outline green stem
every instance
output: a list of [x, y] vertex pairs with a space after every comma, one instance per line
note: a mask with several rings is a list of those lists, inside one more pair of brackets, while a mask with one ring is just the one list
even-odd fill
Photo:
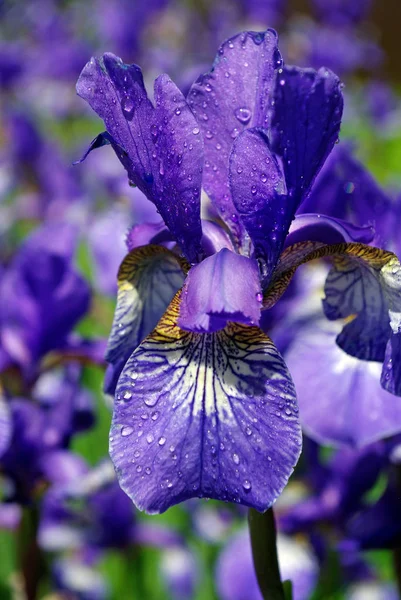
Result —
[[276, 529], [274, 516], [272, 507], [263, 514], [253, 509], [249, 510], [248, 517], [254, 566], [259, 586], [264, 600], [285, 600], [285, 596], [278, 565], [276, 542]]
[[397, 547], [392, 550], [394, 572], [396, 585], [397, 585], [398, 593], [399, 598], [401, 599], [401, 547]]
[[37, 507], [33, 506], [24, 509], [22, 520], [19, 532], [19, 542], [20, 564], [23, 580], [25, 595], [27, 600], [36, 600], [38, 593], [39, 584], [44, 572], [44, 563], [42, 554], [37, 541], [38, 517]]

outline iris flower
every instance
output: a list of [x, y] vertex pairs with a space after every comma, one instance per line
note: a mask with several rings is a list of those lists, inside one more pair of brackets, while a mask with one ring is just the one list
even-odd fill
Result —
[[[348, 353], [366, 360], [384, 360], [384, 351], [399, 334], [400, 264], [393, 254], [360, 243], [372, 239], [371, 229], [358, 229], [338, 220], [317, 215], [302, 215], [291, 224], [298, 207], [308, 194], [315, 178], [338, 138], [343, 104], [340, 80], [326, 68], [318, 71], [283, 66], [274, 30], [262, 33], [244, 32], [226, 41], [218, 51], [212, 70], [195, 81], [186, 99], [166, 74], [156, 78], [153, 103], [148, 97], [138, 65], [127, 65], [110, 53], [85, 65], [76, 89], [105, 122], [107, 131], [95, 138], [89, 150], [111, 143], [132, 182], [155, 204], [169, 231], [149, 233], [149, 245], [137, 247], [130, 235], [130, 252], [120, 267], [118, 300], [107, 355], [109, 369], [107, 387], [116, 391], [109, 449], [121, 486], [138, 508], [154, 514], [191, 497], [206, 497], [240, 503], [264, 512], [281, 493], [299, 457], [302, 443], [295, 389], [285, 363], [271, 339], [259, 328], [262, 310], [270, 309], [284, 292], [297, 266], [316, 257], [334, 256], [334, 264], [326, 283], [324, 309], [329, 319], [349, 318], [336, 342]], [[202, 186], [220, 217], [217, 223], [201, 222], [200, 199]], [[398, 369], [387, 363], [382, 383], [399, 394]], [[171, 250], [161, 244], [170, 239], [177, 243]]]

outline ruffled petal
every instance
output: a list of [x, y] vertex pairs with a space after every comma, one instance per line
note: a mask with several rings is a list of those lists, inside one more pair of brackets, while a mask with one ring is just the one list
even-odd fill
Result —
[[207, 497], [241, 503], [264, 511], [274, 502], [286, 484], [300, 453], [301, 439], [294, 388], [285, 364], [272, 342], [257, 328], [233, 325], [215, 334], [192, 334], [178, 328], [179, 293], [155, 330], [132, 355], [122, 372], [117, 389], [110, 439], [110, 451], [121, 486], [139, 508], [150, 513], [162, 512], [171, 506], [192, 497]]
[[181, 288], [185, 277], [178, 257], [162, 246], [153, 246], [149, 245], [136, 249], [127, 256], [121, 265], [118, 276], [118, 292], [117, 301], [113, 323], [107, 346], [106, 359], [112, 366], [105, 383], [105, 392], [114, 393], [115, 385], [122, 369], [132, 352], [153, 329], [163, 314], [177, 291]]
[[274, 72], [282, 63], [277, 47], [277, 34], [270, 29], [263, 33], [244, 32], [229, 39], [223, 43], [217, 54], [211, 71], [201, 76], [193, 85], [188, 95], [188, 102], [197, 119], [203, 134], [205, 146], [205, 155], [204, 188], [222, 217], [228, 224], [233, 232], [240, 238], [241, 232], [238, 216], [230, 195], [228, 176], [229, 157], [233, 140], [248, 126], [266, 126], [274, 84]]
[[189, 331], [201, 333], [213, 332], [224, 328], [229, 321], [251, 325], [259, 325], [262, 303], [262, 296], [258, 269], [256, 261], [224, 248], [217, 253], [207, 258], [190, 270], [184, 285], [178, 324], [181, 328]]
[[[181, 92], [166, 75], [161, 75], [155, 82], [154, 90], [156, 109], [152, 105], [146, 93], [140, 68], [135, 65], [126, 65], [113, 54], [105, 54], [100, 60], [91, 59], [83, 70], [77, 84], [77, 93], [85, 99], [104, 121], [108, 131], [107, 141], [111, 143], [117, 155], [127, 171], [130, 180], [137, 185], [156, 206], [175, 239], [191, 262], [196, 262], [200, 254], [201, 227], [200, 220], [200, 196], [203, 161], [203, 143], [199, 127]], [[105, 138], [99, 140], [94, 142], [96, 146], [103, 145]]]
[[288, 193], [292, 195], [297, 206], [308, 194], [314, 180], [338, 138], [343, 107], [343, 101], [340, 82], [337, 76], [327, 69], [323, 68], [318, 71], [293, 67], [285, 67], [278, 75], [276, 80], [274, 109], [272, 117], [272, 150], [282, 158]]
[[401, 399], [393, 397], [380, 386], [381, 363], [361, 361], [347, 354], [335, 344], [337, 327], [326, 321], [309, 324], [298, 330], [293, 343], [285, 356], [295, 384], [299, 402], [301, 423], [305, 432], [320, 443], [332, 445], [344, 444], [358, 448], [373, 442], [401, 432]]

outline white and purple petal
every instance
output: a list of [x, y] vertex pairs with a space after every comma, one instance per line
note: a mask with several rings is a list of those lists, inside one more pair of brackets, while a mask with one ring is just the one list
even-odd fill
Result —
[[161, 246], [145, 246], [135, 250], [126, 257], [121, 266], [118, 277], [118, 290], [117, 303], [111, 332], [109, 337], [106, 354], [106, 359], [112, 366], [106, 378], [105, 389], [108, 393], [114, 393], [115, 385], [119, 375], [125, 363], [133, 351], [152, 330], [158, 322], [174, 296], [183, 283], [185, 277], [178, 259], [172, 252]]
[[325, 297], [323, 301], [324, 312], [330, 320], [342, 318], [349, 320], [337, 338], [338, 345], [350, 355], [365, 360], [384, 361], [386, 346], [393, 330], [397, 331], [400, 326], [401, 308], [401, 269], [399, 261], [393, 254], [375, 249], [370, 249], [371, 256], [362, 248], [356, 253], [334, 259], [334, 264], [327, 277], [325, 285]]
[[274, 502], [286, 484], [299, 457], [301, 446], [301, 436], [294, 388], [285, 364], [272, 342], [258, 328], [234, 325], [214, 334], [192, 334], [178, 328], [179, 294], [155, 330], [136, 350], [126, 364], [118, 383], [110, 439], [110, 454], [115, 465], [120, 484], [139, 509], [152, 513], [162, 512], [174, 504], [193, 497], [207, 497], [241, 503], [264, 511]]
[[109, 135], [108, 139], [128, 173], [129, 178], [155, 204], [167, 226], [189, 260], [196, 263], [200, 254], [200, 242], [202, 234], [200, 220], [200, 196], [203, 161], [203, 142], [199, 127], [181, 92], [166, 75], [159, 76], [154, 83], [155, 108], [146, 94], [141, 69], [135, 65], [126, 65], [113, 54], [107, 53], [99, 60], [92, 59], [83, 70], [77, 84], [77, 91], [91, 106], [104, 121]]
[[241, 227], [238, 221], [238, 215], [231, 198], [228, 176], [229, 157], [233, 141], [245, 128], [257, 126], [266, 127], [274, 85], [274, 72], [282, 63], [277, 47], [277, 33], [270, 29], [262, 33], [242, 32], [223, 43], [217, 54], [211, 71], [201, 76], [193, 85], [188, 95], [188, 102], [197, 119], [203, 134], [205, 146], [204, 188], [221, 215], [238, 238], [241, 234]]
[[186, 279], [183, 290], [178, 325], [183, 329], [194, 332], [203, 333], [210, 333], [224, 328], [229, 321], [251, 325], [259, 325], [262, 303], [262, 297], [257, 261], [223, 248], [223, 249], [205, 259], [199, 264], [191, 268]]

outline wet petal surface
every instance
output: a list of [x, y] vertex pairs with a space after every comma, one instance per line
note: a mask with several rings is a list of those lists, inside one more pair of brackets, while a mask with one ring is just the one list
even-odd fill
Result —
[[[129, 178], [155, 204], [169, 229], [190, 261], [197, 262], [200, 252], [201, 227], [200, 222], [200, 196], [203, 160], [203, 144], [198, 125], [181, 92], [165, 74], [156, 79], [154, 87], [155, 109], [146, 94], [141, 69], [135, 65], [126, 65], [113, 54], [105, 54], [100, 60], [92, 59], [83, 70], [77, 84], [77, 91], [91, 106], [104, 121], [110, 136], [105, 143], [110, 142], [128, 173]], [[96, 148], [104, 143], [104, 137], [99, 141], [95, 141]]]
[[300, 455], [301, 439], [294, 388], [284, 362], [271, 341], [258, 328], [230, 325], [224, 330], [214, 334], [192, 334], [178, 329], [179, 294], [155, 330], [137, 349], [126, 364], [118, 383], [110, 441], [110, 451], [121, 486], [139, 508], [151, 513], [162, 512], [172, 505], [192, 497], [207, 497], [237, 502], [265, 511], [282, 491]]
[[324, 67], [318, 71], [293, 67], [284, 67], [276, 80], [274, 109], [272, 119], [272, 150], [282, 157], [285, 176], [289, 194], [294, 196], [298, 205], [308, 194], [315, 178], [338, 138], [343, 106], [343, 102], [339, 78]]
[[282, 63], [277, 47], [277, 35], [272, 29], [262, 33], [244, 32], [229, 39], [220, 47], [211, 71], [201, 76], [193, 85], [188, 95], [188, 102], [196, 117], [203, 134], [205, 146], [205, 155], [204, 188], [219, 211], [221, 216], [239, 237], [241, 230], [229, 190], [228, 173], [229, 156], [234, 139], [247, 127], [258, 126], [266, 126], [272, 93], [274, 86], [274, 72]]

